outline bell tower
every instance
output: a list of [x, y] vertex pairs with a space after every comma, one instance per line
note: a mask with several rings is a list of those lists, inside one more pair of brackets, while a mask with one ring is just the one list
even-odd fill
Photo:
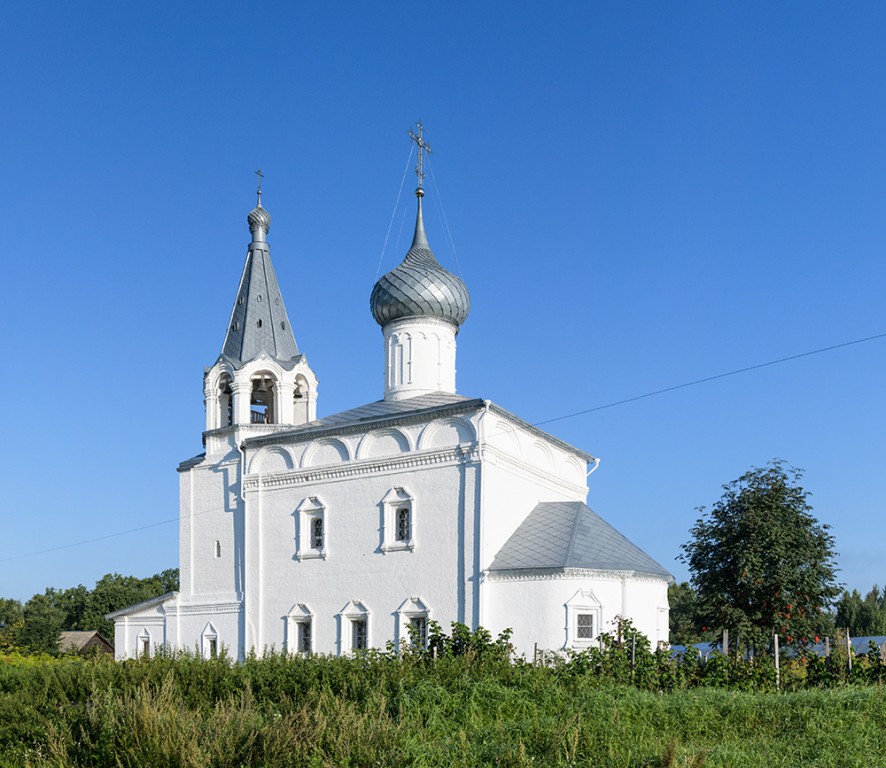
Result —
[[219, 430], [247, 431], [250, 436], [272, 431], [282, 426], [296, 426], [316, 419], [317, 380], [304, 355], [299, 352], [271, 260], [267, 237], [272, 217], [262, 206], [261, 171], [256, 171], [258, 178], [257, 205], [247, 216], [251, 237], [243, 270], [221, 353], [214, 365], [206, 370], [204, 378], [204, 394], [206, 409], [206, 432], [220, 436]]

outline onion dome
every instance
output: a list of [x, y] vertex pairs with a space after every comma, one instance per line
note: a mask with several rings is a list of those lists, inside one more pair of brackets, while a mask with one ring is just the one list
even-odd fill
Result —
[[371, 311], [377, 323], [382, 326], [397, 319], [415, 317], [430, 317], [445, 320], [455, 325], [457, 329], [467, 318], [470, 307], [470, 298], [466, 287], [462, 280], [441, 266], [430, 249], [425, 233], [421, 205], [423, 191], [420, 187], [417, 191], [418, 207], [415, 234], [412, 244], [403, 261], [398, 267], [382, 276], [374, 286], [370, 300]]
[[271, 218], [269, 213], [263, 208], [260, 203], [249, 213], [247, 219], [250, 231], [254, 234], [262, 230], [265, 235], [269, 232]]

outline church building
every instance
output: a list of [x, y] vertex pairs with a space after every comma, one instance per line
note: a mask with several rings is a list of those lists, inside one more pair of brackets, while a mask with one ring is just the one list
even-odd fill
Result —
[[385, 375], [382, 399], [318, 419], [318, 381], [296, 341], [271, 261], [268, 240], [271, 218], [260, 202], [248, 215], [251, 240], [220, 356], [204, 374], [205, 452], [180, 464], [180, 590], [108, 615], [114, 622], [117, 659], [179, 648], [210, 656], [225, 650], [235, 659], [272, 649], [292, 653], [342, 654], [409, 641], [411, 626], [423, 638], [431, 620], [448, 630], [453, 621], [498, 633], [510, 627], [516, 653], [587, 648], [620, 616], [627, 617], [655, 644], [668, 641], [667, 571], [585, 505], [589, 476], [598, 463], [593, 456], [533, 426], [486, 398], [461, 395], [456, 392], [456, 338], [470, 311], [469, 293], [463, 281], [440, 265], [429, 246], [422, 217], [424, 143], [419, 125], [417, 211], [413, 242], [400, 265], [377, 280], [370, 297], [371, 314], [381, 331]]

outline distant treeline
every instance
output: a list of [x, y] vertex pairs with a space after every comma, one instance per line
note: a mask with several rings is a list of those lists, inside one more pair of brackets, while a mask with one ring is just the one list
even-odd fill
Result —
[[179, 585], [179, 569], [169, 569], [146, 578], [108, 574], [99, 579], [91, 590], [82, 585], [66, 589], [48, 588], [44, 593], [36, 594], [23, 604], [16, 600], [0, 597], [0, 651], [17, 651], [23, 653], [57, 654], [59, 633], [64, 630], [96, 630], [113, 644], [114, 636], [113, 623], [105, 619], [106, 614], [177, 589]]

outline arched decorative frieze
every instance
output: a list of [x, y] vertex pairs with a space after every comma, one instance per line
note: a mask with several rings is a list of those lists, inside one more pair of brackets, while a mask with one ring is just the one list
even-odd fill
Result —
[[530, 445], [527, 454], [527, 458], [528, 462], [537, 468], [548, 472], [552, 472], [554, 467], [554, 459], [552, 451], [549, 447], [539, 440], [533, 440]]
[[579, 460], [572, 456], [566, 456], [561, 465], [561, 476], [566, 480], [574, 483], [578, 485], [584, 485], [586, 481], [586, 464], [582, 464]]
[[310, 445], [305, 451], [302, 461], [302, 467], [306, 468], [323, 466], [345, 462], [350, 459], [348, 448], [341, 440], [331, 438], [318, 441]]
[[400, 430], [392, 428], [382, 430], [368, 434], [361, 441], [358, 447], [357, 457], [360, 459], [377, 458], [411, 452], [411, 447], [408, 437]]
[[248, 472], [251, 474], [256, 473], [268, 473], [285, 471], [294, 469], [295, 463], [292, 456], [286, 449], [281, 446], [267, 446], [262, 448], [250, 459]]
[[418, 450], [424, 450], [449, 447], [463, 443], [475, 441], [475, 434], [474, 429], [470, 422], [464, 419], [455, 416], [430, 422], [422, 431], [418, 440]]
[[522, 451], [521, 442], [516, 429], [511, 425], [500, 419], [493, 422], [487, 422], [488, 426], [485, 435], [485, 439], [489, 444], [510, 455], [516, 457], [522, 457]]

